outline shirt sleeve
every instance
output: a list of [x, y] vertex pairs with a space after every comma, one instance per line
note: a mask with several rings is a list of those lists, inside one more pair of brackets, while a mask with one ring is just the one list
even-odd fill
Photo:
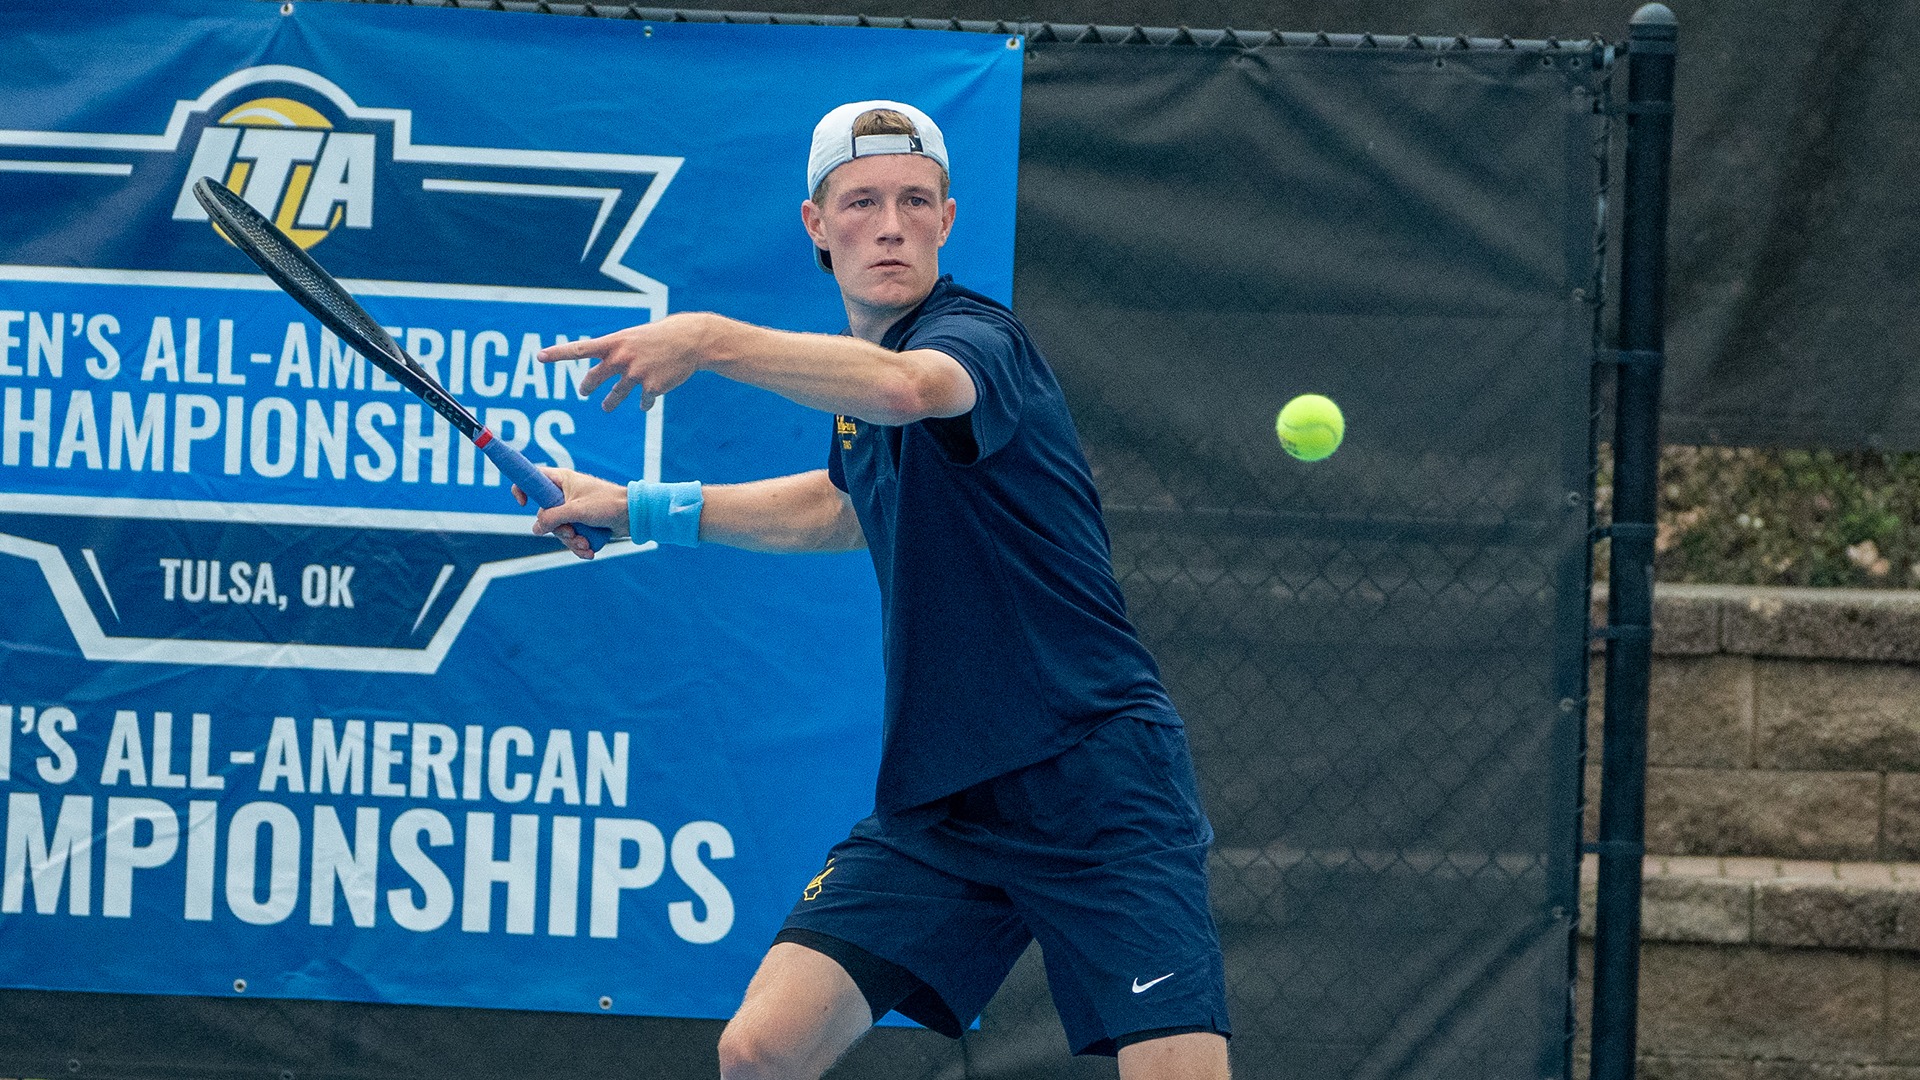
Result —
[[902, 351], [932, 349], [954, 358], [968, 373], [976, 388], [976, 402], [970, 413], [944, 421], [925, 421], [932, 428], [964, 422], [971, 440], [945, 437], [936, 440], [957, 464], [968, 464], [986, 458], [1008, 443], [1018, 426], [1023, 406], [1023, 384], [1021, 368], [1021, 343], [1007, 321], [978, 313], [958, 312], [930, 317], [915, 328], [901, 347]]

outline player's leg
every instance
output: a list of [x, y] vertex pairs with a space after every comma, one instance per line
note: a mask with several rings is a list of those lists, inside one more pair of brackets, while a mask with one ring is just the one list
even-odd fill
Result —
[[1182, 730], [1161, 724], [1125, 719], [1111, 721], [1068, 752], [994, 782], [993, 817], [981, 846], [997, 850], [997, 860], [1018, 866], [1005, 885], [1016, 908], [1041, 945], [1053, 998], [1074, 1053], [1118, 1054], [1126, 1080], [1226, 1077], [1227, 1014], [1223, 958], [1208, 899], [1207, 856], [1212, 834], [1198, 803]]
[[1031, 939], [1002, 891], [952, 876], [927, 862], [917, 846], [926, 832], [926, 819], [902, 819], [890, 825], [873, 818], [859, 823], [801, 894], [722, 1039], [720, 1057], [725, 1080], [819, 1076], [878, 1019], [893, 1010], [955, 1039], [982, 1008]]
[[[1053, 896], [1023, 905], [1035, 919], [1052, 996], [1073, 1053], [1118, 1056], [1122, 1080], [1224, 1080], [1228, 1076], [1227, 1015], [1222, 959], [1209, 926], [1196, 926], [1193, 920], [1115, 919], [1111, 908], [1081, 907]], [[1144, 898], [1146, 892], [1129, 887], [1131, 895]], [[1151, 971], [1150, 978], [1129, 973]]]
[[816, 1080], [869, 1029], [873, 1021], [868, 1001], [850, 974], [830, 957], [793, 942], [777, 942], [772, 946], [749, 985], [743, 1003], [725, 1029], [718, 1045], [723, 1080]]
[[1213, 1032], [1184, 1032], [1120, 1045], [1118, 1052], [1118, 1064], [1121, 1080], [1227, 1080], [1229, 1074], [1227, 1039]]

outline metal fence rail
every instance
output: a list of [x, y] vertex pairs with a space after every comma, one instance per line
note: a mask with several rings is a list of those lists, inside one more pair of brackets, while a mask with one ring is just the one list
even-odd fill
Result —
[[1256, 29], [1163, 27], [1058, 23], [1039, 21], [980, 20], [674, 9], [636, 5], [551, 3], [544, 0], [346, 0], [367, 3], [397, 3], [404, 6], [460, 8], [665, 22], [870, 27], [1026, 36], [1030, 44], [1091, 44], [1241, 49], [1282, 48], [1348, 48], [1444, 51], [1470, 50], [1587, 51], [1604, 44], [1592, 39], [1528, 39], [1425, 35], [1380, 35], [1365, 33], [1288, 32]]

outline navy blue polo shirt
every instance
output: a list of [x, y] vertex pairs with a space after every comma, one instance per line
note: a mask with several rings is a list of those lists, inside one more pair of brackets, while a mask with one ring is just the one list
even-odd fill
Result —
[[891, 426], [837, 416], [827, 467], [833, 483], [851, 496], [874, 563], [883, 605], [884, 735], [875, 809], [885, 814], [924, 804], [1057, 754], [1109, 719], [1122, 715], [1179, 724], [1152, 659], [1127, 619], [1095, 488], [1061, 389], [1024, 327], [1008, 309], [943, 277], [922, 304], [889, 329], [881, 344], [898, 352], [932, 348], [958, 360], [975, 382], [978, 403], [964, 416]]

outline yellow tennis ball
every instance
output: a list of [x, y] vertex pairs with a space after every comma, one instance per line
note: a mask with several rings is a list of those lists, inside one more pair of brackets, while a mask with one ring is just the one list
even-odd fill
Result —
[[1319, 461], [1331, 455], [1339, 447], [1344, 435], [1344, 418], [1337, 404], [1323, 395], [1306, 394], [1295, 397], [1280, 410], [1276, 422], [1277, 433], [1284, 450], [1295, 458], [1305, 461]]

